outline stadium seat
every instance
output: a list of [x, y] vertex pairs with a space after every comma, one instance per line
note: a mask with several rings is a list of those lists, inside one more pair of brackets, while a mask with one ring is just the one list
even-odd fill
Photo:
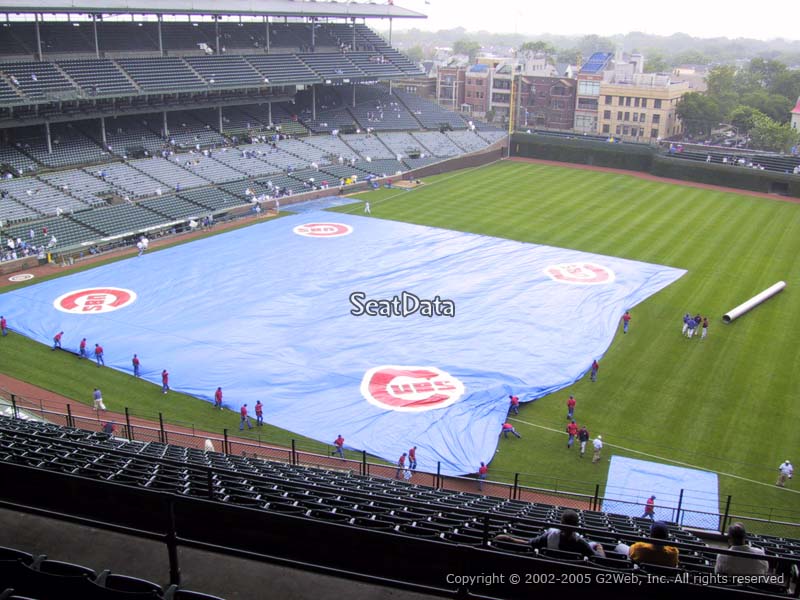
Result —
[[163, 595], [163, 589], [158, 585], [149, 581], [139, 578], [111, 573], [110, 571], [105, 571], [98, 576], [96, 583], [101, 586], [109, 590], [148, 597], [158, 598]]

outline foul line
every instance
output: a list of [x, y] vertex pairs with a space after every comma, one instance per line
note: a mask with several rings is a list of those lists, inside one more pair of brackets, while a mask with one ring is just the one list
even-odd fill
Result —
[[[429, 184], [425, 184], [423, 187], [428, 188], [457, 177], [461, 177], [465, 172], [469, 172], [494, 165], [501, 161], [503, 159], [499, 159], [488, 163], [469, 168], [465, 170], [458, 170], [457, 173], [442, 178]], [[412, 188], [410, 189], [405, 189], [395, 194], [379, 199], [370, 202], [372, 205], [387, 201], [414, 191], [420, 188]], [[353, 203], [353, 206], [363, 209], [364, 200], [357, 200], [361, 204]], [[374, 190], [366, 190], [363, 192], [355, 192], [359, 194]], [[350, 215], [351, 211], [348, 210], [343, 212]]]
[[[699, 466], [656, 455], [617, 445], [604, 442], [604, 446], [606, 446], [649, 457], [683, 466], [700, 470], [711, 471], [721, 476], [725, 476], [768, 487], [773, 487], [775, 485], [728, 473], [715, 471]], [[518, 419], [509, 419], [513, 421], [565, 435], [567, 434], [563, 431], [549, 427], [528, 422]], [[788, 488], [782, 488], [787, 491], [796, 494], [800, 493], [800, 491]]]

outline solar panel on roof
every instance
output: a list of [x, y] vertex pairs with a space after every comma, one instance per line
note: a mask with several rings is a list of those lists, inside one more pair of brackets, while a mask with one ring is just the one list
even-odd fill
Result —
[[610, 57], [611, 57], [611, 53], [598, 52], [591, 55], [585, 64], [581, 68], [580, 72], [589, 74], [601, 71]]

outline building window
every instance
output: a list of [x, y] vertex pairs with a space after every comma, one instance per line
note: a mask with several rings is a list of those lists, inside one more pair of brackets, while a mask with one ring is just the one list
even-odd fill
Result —
[[639, 128], [639, 137], [644, 137], [644, 128]]
[[557, 85], [552, 88], [551, 92], [551, 96], [564, 96], [568, 95], [567, 91], [565, 87], [560, 85]]
[[621, 135], [622, 127], [621, 125], [617, 125], [616, 128], [616, 135]]
[[576, 115], [575, 122], [575, 129], [582, 131], [596, 131], [596, 117], [591, 115]]
[[652, 117], [652, 124], [659, 124], [660, 122], [660, 115], [658, 114], [653, 114]]
[[641, 107], [643, 108], [647, 108], [647, 104], [648, 100], [647, 98], [642, 98], [641, 103]]
[[624, 114], [624, 121], [629, 121], [630, 119], [630, 113], [626, 111]]
[[647, 115], [646, 113], [640, 113], [640, 123], [645, 123]]
[[628, 126], [623, 126], [623, 134], [624, 136], [628, 136], [630, 131]]
[[653, 128], [652, 130], [651, 128], [651, 133], [650, 137], [653, 138], [657, 138], [658, 136], [658, 130], [657, 128]]
[[578, 81], [578, 95], [585, 96], [600, 96], [600, 81]]
[[605, 98], [605, 104], [607, 105], [611, 105], [612, 103], [613, 97], [608, 95], [606, 95]]
[[623, 115], [622, 111], [618, 111], [617, 114], [617, 120], [622, 121], [623, 119]]
[[618, 106], [623, 106], [624, 104], [624, 97], [620, 96], [619, 98], [618, 96]]
[[562, 110], [564, 109], [566, 104], [564, 100], [560, 99], [552, 98], [551, 101], [551, 108], [557, 110]]
[[611, 112], [610, 110], [606, 110], [605, 112], [604, 110], [604, 119], [611, 119]]
[[630, 107], [631, 106], [631, 102], [632, 98], [630, 97], [626, 97], [625, 100], [625, 105], [626, 107]]
[[633, 120], [634, 122], [638, 122], [638, 113], [634, 112], [633, 115]]
[[657, 109], [661, 109], [662, 107], [662, 101], [659, 99], [655, 99], [654, 102], [654, 108]]
[[634, 107], [639, 107], [640, 105], [640, 98], [636, 97], [634, 100]]
[[602, 128], [602, 132], [605, 134], [611, 133], [610, 132], [610, 125], [608, 124], [603, 124]]
[[581, 110], [597, 110], [598, 106], [598, 102], [596, 99], [584, 98], [578, 98], [578, 104], [577, 108]]

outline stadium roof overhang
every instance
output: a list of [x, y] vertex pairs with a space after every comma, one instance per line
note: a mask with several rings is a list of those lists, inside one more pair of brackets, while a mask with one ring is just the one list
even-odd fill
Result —
[[255, 16], [299, 17], [360, 18], [427, 18], [426, 15], [391, 4], [361, 3], [352, 2], [283, 0], [208, 0], [0, 0], [0, 13], [38, 13], [42, 14], [59, 13], [84, 14], [155, 14]]

